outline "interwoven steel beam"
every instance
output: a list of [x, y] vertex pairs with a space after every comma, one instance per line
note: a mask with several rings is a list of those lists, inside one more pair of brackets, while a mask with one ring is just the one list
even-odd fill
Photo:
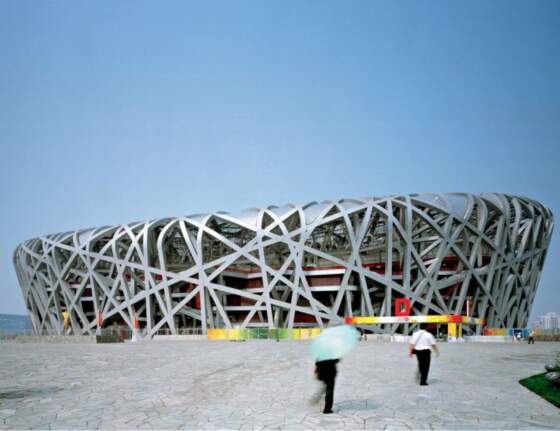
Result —
[[[154, 220], [43, 236], [21, 243], [14, 252], [14, 263], [23, 294], [36, 334], [54, 334], [67, 330], [77, 334], [94, 333], [102, 325], [140, 326], [149, 338], [163, 329], [175, 334], [183, 328], [284, 327], [320, 326], [342, 322], [345, 316], [391, 316], [394, 299], [406, 297], [411, 301], [413, 314], [470, 314], [485, 319], [488, 327], [522, 327], [526, 325], [555, 221], [550, 210], [530, 199], [499, 194], [450, 193], [365, 198], [251, 209], [235, 215], [224, 212]], [[368, 329], [389, 332], [409, 332], [408, 325], [387, 325]]]

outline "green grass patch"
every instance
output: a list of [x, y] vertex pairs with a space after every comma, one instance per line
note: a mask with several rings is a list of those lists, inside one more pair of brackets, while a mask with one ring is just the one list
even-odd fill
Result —
[[560, 388], [556, 388], [551, 385], [545, 378], [546, 373], [542, 373], [520, 380], [519, 383], [524, 386], [531, 391], [535, 393], [551, 403], [560, 409]]

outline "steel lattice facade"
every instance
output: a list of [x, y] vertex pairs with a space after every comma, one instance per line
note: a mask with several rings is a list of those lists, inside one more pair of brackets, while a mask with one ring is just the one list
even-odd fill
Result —
[[[100, 325], [139, 326], [149, 338], [163, 329], [175, 334], [183, 328], [273, 328], [320, 327], [343, 322], [344, 316], [390, 316], [394, 299], [409, 297], [413, 314], [466, 314], [467, 302], [473, 315], [485, 319], [489, 327], [526, 327], [554, 224], [551, 211], [534, 200], [501, 194], [450, 193], [366, 198], [253, 209], [234, 215], [224, 212], [154, 220], [43, 236], [20, 244], [14, 252], [14, 265], [35, 332], [39, 334], [61, 333], [65, 324], [76, 334], [95, 333]], [[379, 332], [407, 332], [408, 324], [367, 328]]]

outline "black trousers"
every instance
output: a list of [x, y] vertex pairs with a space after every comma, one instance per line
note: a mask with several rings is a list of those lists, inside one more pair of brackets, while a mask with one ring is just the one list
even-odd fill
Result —
[[324, 411], [328, 411], [332, 410], [333, 402], [334, 390], [335, 380], [335, 376], [329, 377], [330, 377], [324, 380], [323, 381], [326, 387], [325, 398], [325, 402]]
[[328, 360], [320, 361], [316, 362], [316, 368], [317, 378], [322, 381], [325, 385], [325, 402], [324, 411], [330, 411], [332, 410], [334, 391], [335, 380], [337, 372], [336, 365], [339, 361], [337, 358], [332, 360]]
[[430, 365], [431, 355], [431, 351], [428, 349], [424, 350], [414, 350], [418, 360], [418, 364], [420, 373], [420, 384], [422, 385], [427, 383], [427, 381]]

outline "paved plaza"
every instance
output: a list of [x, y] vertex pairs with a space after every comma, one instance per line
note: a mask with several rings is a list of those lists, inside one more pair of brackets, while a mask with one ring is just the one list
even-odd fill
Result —
[[363, 342], [340, 363], [335, 392], [334, 414], [322, 415], [320, 405], [311, 405], [309, 401], [319, 387], [313, 376], [313, 362], [308, 356], [308, 342], [268, 342], [155, 341], [151, 342], [95, 345], [35, 344], [0, 343], [0, 429], [233, 429], [237, 430], [272, 429], [560, 429], [560, 410], [521, 386], [518, 379], [543, 371], [543, 366], [560, 348], [560, 343], [514, 344], [440, 344], [441, 356], [433, 359], [429, 387], [419, 387], [414, 380], [416, 361], [406, 356], [406, 344]]

